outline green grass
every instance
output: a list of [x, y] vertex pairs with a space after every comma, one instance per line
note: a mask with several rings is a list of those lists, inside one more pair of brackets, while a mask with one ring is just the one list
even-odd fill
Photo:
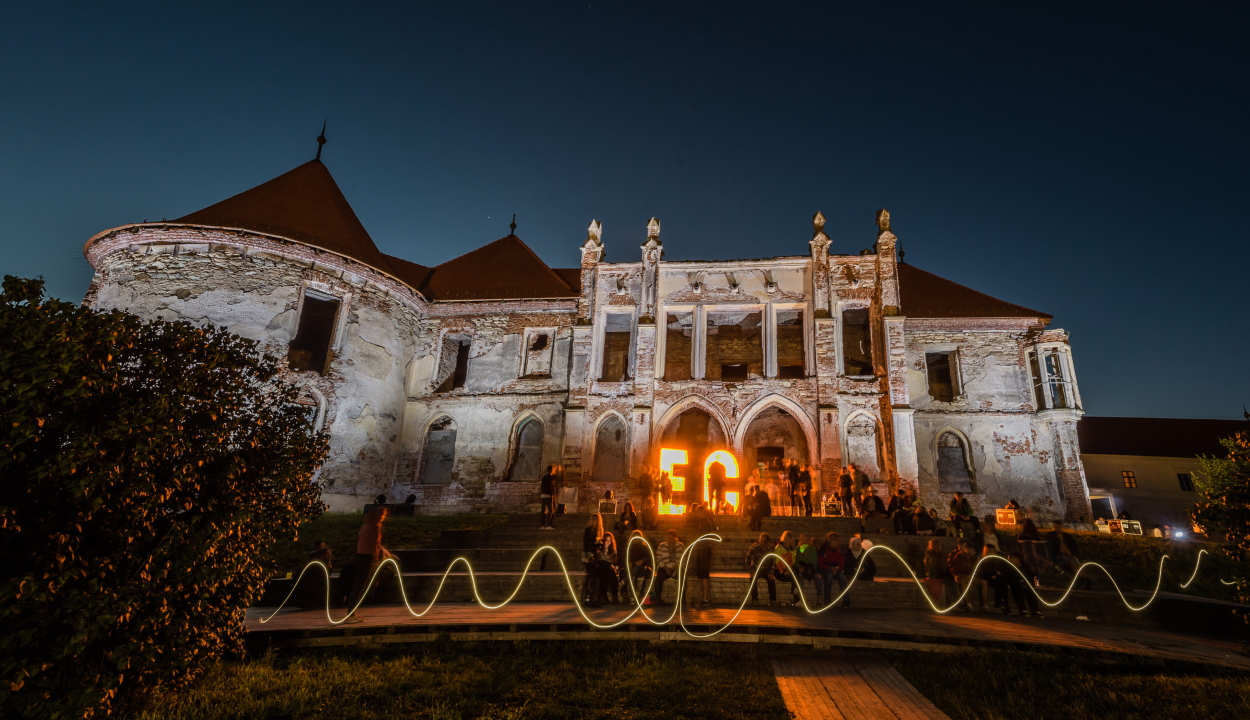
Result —
[[990, 651], [954, 653], [896, 652], [881, 653], [924, 695], [955, 720], [990, 720], [1017, 718], [1036, 720], [1103, 720], [1107, 718], [1161, 718], [1242, 719], [1250, 717], [1250, 673], [1214, 666], [1183, 663], [1140, 657], [1123, 657], [1111, 661], [1079, 656]]
[[[299, 527], [297, 539], [275, 543], [269, 551], [275, 572], [296, 572], [308, 562], [308, 555], [315, 541], [324, 540], [333, 550], [336, 567], [354, 561], [357, 538], [363, 522], [363, 514], [334, 513], [324, 515]], [[501, 525], [506, 521], [507, 515], [475, 515], [391, 516], [386, 519], [383, 528], [383, 544], [390, 549], [411, 549], [433, 547], [444, 530], [486, 529]]]
[[444, 643], [383, 649], [341, 648], [267, 656], [256, 661], [221, 663], [191, 688], [149, 698], [144, 707], [122, 712], [126, 720], [277, 719], [293, 718], [366, 720], [371, 718], [440, 719], [465, 718], [634, 718], [657, 720], [668, 718], [719, 718], [789, 719], [776, 685], [766, 651], [758, 646], [683, 643], [661, 644], [590, 641], [574, 643]]

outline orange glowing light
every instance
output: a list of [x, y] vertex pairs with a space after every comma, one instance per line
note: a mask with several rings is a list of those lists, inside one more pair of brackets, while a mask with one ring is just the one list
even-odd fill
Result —
[[[704, 469], [704, 478], [708, 477], [711, 465], [718, 462], [724, 466], [726, 479], [739, 478], [739, 467], [735, 457], [727, 451], [719, 450], [712, 453], [706, 458]], [[704, 502], [710, 502], [710, 484], [705, 480], [702, 494]], [[737, 508], [737, 493], [733, 493], [734, 499], [729, 498], [730, 493], [726, 492], [726, 500]]]
[[[686, 450], [667, 448], [662, 448], [660, 452], [660, 471], [668, 473], [672, 491], [677, 492], [685, 490], [685, 478], [674, 474], [674, 465], [686, 465], [688, 461], [688, 454]], [[659, 505], [659, 513], [667, 515], [679, 515], [685, 513], [685, 505], [674, 505], [669, 503]]]

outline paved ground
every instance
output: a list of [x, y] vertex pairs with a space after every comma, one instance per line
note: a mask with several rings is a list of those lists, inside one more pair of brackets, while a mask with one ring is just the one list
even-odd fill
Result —
[[937, 708], [888, 663], [862, 654], [841, 654], [836, 656], [817, 659], [796, 655], [775, 658], [772, 662], [778, 685], [787, 708], [796, 720], [950, 720], [948, 716]]
[[[682, 613], [689, 632], [703, 637], [729, 626], [712, 639], [745, 642], [785, 642], [820, 646], [911, 647], [922, 645], [937, 649], [967, 646], [1027, 649], [1031, 646], [1046, 646], [1089, 651], [1143, 655], [1250, 669], [1250, 657], [1239, 653], [1240, 641], [1176, 633], [1153, 628], [1055, 618], [1037, 619], [959, 612], [943, 615], [917, 610], [836, 609], [813, 616], [796, 608], [747, 607], [735, 620], [733, 608], [718, 607]], [[437, 605], [421, 618], [414, 617], [402, 606], [365, 607], [361, 612], [365, 622], [332, 626], [323, 610], [284, 610], [267, 623], [259, 622], [274, 610], [254, 607], [247, 612], [246, 627], [253, 640], [291, 646], [335, 645], [362, 642], [417, 642], [444, 631], [457, 639], [553, 639], [575, 635], [578, 639], [607, 638], [674, 640], [692, 639], [674, 619], [658, 628], [638, 615], [614, 629], [593, 629], [570, 603], [514, 603], [493, 611], [468, 603]], [[628, 610], [619, 606], [588, 611], [595, 622], [608, 623], [624, 618]], [[648, 611], [658, 621], [668, 621], [671, 607], [664, 607], [658, 615]], [[336, 620], [345, 611], [334, 610]]]

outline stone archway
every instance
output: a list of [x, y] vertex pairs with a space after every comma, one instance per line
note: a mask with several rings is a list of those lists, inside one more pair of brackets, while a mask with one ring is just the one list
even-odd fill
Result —
[[773, 405], [755, 415], [747, 426], [741, 443], [742, 465], [747, 475], [762, 463], [766, 465], [781, 459], [792, 459], [802, 464], [812, 464], [812, 450], [808, 445], [807, 434], [798, 419], [789, 410]]
[[675, 498], [673, 505], [686, 505], [703, 499], [704, 465], [707, 458], [714, 451], [731, 449], [728, 437], [718, 418], [700, 406], [694, 404], [669, 420], [660, 435], [659, 449], [664, 447], [685, 450], [688, 455], [688, 465], [682, 470], [688, 496]]

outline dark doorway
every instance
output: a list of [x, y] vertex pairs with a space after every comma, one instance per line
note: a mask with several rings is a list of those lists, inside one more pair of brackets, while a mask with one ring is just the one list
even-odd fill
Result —
[[339, 303], [336, 299], [330, 298], [322, 299], [306, 293], [301, 311], [296, 336], [289, 342], [288, 365], [292, 371], [310, 371], [325, 374], [327, 367]]
[[1114, 519], [1115, 516], [1113, 511], [1111, 498], [1090, 498], [1091, 506], [1094, 519], [1102, 518], [1109, 519]]

